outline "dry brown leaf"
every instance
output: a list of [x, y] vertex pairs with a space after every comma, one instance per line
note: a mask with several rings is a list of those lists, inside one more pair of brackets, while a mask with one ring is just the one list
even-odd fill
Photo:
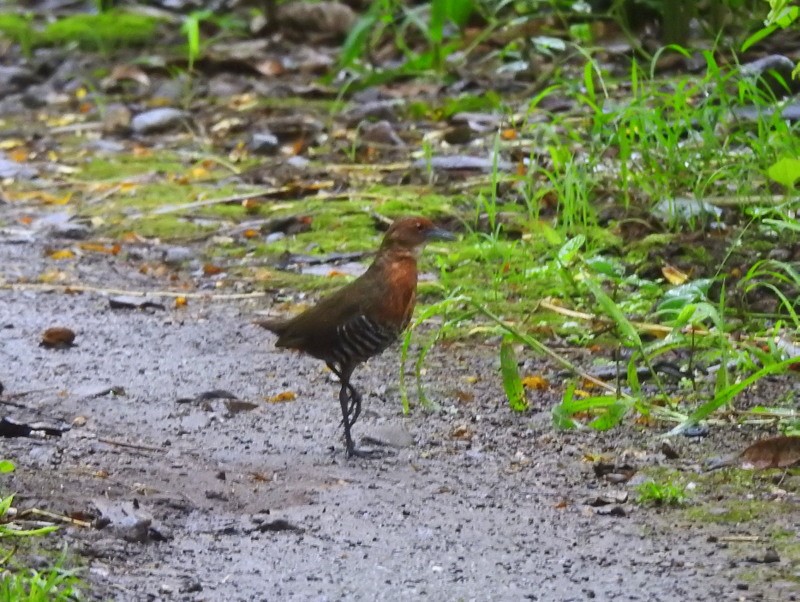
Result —
[[123, 233], [120, 237], [120, 241], [127, 243], [138, 243], [145, 242], [146, 239], [137, 233], [130, 231]]
[[465, 425], [457, 425], [451, 432], [450, 436], [454, 439], [468, 441], [472, 439], [474, 435], [473, 431], [469, 427]]
[[203, 271], [204, 275], [209, 276], [217, 275], [223, 272], [223, 268], [210, 263], [206, 263], [203, 267]]
[[282, 403], [287, 402], [294, 401], [297, 397], [296, 393], [292, 391], [285, 391], [268, 398], [269, 403]]
[[267, 59], [256, 64], [255, 69], [262, 74], [266, 76], [277, 76], [283, 74], [285, 70], [283, 64], [279, 61], [271, 59]]
[[664, 265], [661, 270], [664, 277], [671, 285], [680, 285], [685, 283], [689, 279], [689, 275], [683, 272], [677, 268], [671, 265]]
[[17, 148], [8, 153], [8, 157], [13, 161], [20, 163], [26, 162], [29, 156], [28, 151], [23, 147]]
[[98, 253], [116, 255], [120, 252], [121, 248], [120, 244], [107, 245], [100, 243], [82, 242], [78, 245], [81, 250]]
[[37, 281], [41, 283], [47, 284], [51, 284], [67, 280], [68, 276], [65, 272], [60, 271], [56, 270], [49, 270], [51, 271], [44, 272], [38, 276]]
[[800, 463], [800, 436], [780, 436], [759, 441], [751, 445], [741, 453], [740, 458], [742, 468], [751, 469], [785, 468]]
[[70, 347], [73, 345], [76, 335], [71, 329], [63, 327], [51, 327], [44, 331], [40, 344], [42, 347], [49, 348], [65, 348]]
[[102, 80], [101, 84], [105, 89], [116, 83], [123, 80], [129, 80], [140, 84], [145, 87], [149, 87], [150, 83], [150, 79], [147, 74], [138, 67], [129, 64], [115, 66], [107, 77]]

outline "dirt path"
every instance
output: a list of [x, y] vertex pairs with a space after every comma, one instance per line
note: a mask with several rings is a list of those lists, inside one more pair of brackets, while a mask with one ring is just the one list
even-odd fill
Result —
[[[9, 487], [20, 492], [21, 503], [68, 514], [100, 507], [118, 516], [126, 511], [153, 518], [151, 539], [143, 542], [142, 528], [67, 529], [67, 540], [87, 561], [96, 599], [133, 600], [575, 600], [789, 600], [785, 584], [742, 585], [740, 568], [710, 537], [716, 527], [675, 528], [671, 518], [624, 503], [625, 517], [600, 516], [585, 503], [611, 487], [596, 480], [583, 454], [625, 449], [656, 454], [656, 437], [617, 432], [607, 435], [554, 433], [547, 412], [557, 393], [540, 396], [540, 412], [519, 416], [508, 412], [497, 384], [494, 349], [475, 345], [454, 345], [431, 356], [427, 376], [432, 393], [444, 403], [442, 412], [401, 417], [396, 385], [397, 348], [361, 369], [357, 376], [365, 391], [366, 411], [355, 433], [393, 440], [399, 447], [391, 457], [373, 462], [344, 460], [335, 388], [317, 361], [273, 351], [271, 336], [248, 322], [268, 301], [227, 302], [191, 300], [186, 308], [159, 310], [112, 310], [103, 295], [0, 289], [0, 377], [8, 395], [35, 391], [13, 399], [29, 410], [6, 407], [4, 412], [20, 419], [71, 423], [79, 415], [87, 420], [58, 439], [4, 439], [4, 453], [20, 465]], [[148, 283], [124, 260], [89, 256], [75, 262], [71, 275], [85, 283], [139, 288]], [[34, 277], [45, 269], [41, 248], [33, 244], [0, 244], [0, 265], [5, 278]], [[49, 351], [36, 345], [43, 329], [56, 324], [78, 331], [77, 348]], [[223, 399], [178, 403], [178, 399], [221, 388], [258, 405], [252, 411], [230, 412]], [[288, 389], [298, 395], [294, 402], [266, 403], [264, 399]], [[99, 442], [100, 438], [151, 446], [155, 451]], [[453, 390], [469, 388], [475, 399], [457, 403]], [[111, 386], [124, 387], [124, 395], [93, 395]]]

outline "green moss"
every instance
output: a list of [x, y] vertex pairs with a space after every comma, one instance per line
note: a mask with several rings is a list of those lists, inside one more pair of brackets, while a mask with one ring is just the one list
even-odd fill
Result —
[[150, 173], [179, 173], [187, 168], [175, 155], [168, 153], [162, 153], [157, 155], [138, 157], [127, 154], [115, 156], [110, 158], [95, 158], [82, 165], [78, 177], [86, 181], [121, 180], [132, 176]]
[[174, 215], [165, 215], [152, 218], [147, 218], [136, 221], [134, 225], [128, 224], [124, 227], [112, 229], [112, 234], [116, 231], [133, 230], [139, 235], [148, 238], [156, 238], [169, 241], [177, 241], [189, 239], [214, 230], [216, 228], [197, 224]]
[[0, 14], [0, 34], [20, 44], [26, 53], [36, 46], [78, 44], [84, 49], [106, 51], [124, 47], [143, 45], [153, 40], [159, 20], [149, 16], [134, 14], [119, 10], [95, 14], [76, 14], [60, 18], [37, 28], [37, 22], [28, 17], [15, 14]]
[[97, 14], [79, 14], [59, 19], [47, 25], [39, 36], [39, 43], [57, 45], [76, 43], [86, 49], [106, 51], [116, 48], [143, 45], [153, 41], [158, 21], [152, 17], [115, 10]]
[[29, 54], [36, 40], [36, 34], [32, 26], [30, 17], [16, 14], [0, 14], [0, 37], [9, 39], [19, 44], [25, 54]]

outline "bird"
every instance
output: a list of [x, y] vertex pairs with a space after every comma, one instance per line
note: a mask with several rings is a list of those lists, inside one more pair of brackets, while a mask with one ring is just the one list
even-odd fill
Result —
[[297, 350], [323, 361], [338, 378], [341, 386], [339, 394], [347, 457], [375, 458], [375, 452], [360, 450], [354, 445], [351, 430], [361, 412], [362, 396], [352, 384], [351, 378], [356, 367], [387, 349], [409, 325], [415, 305], [418, 275], [417, 262], [426, 243], [432, 240], [455, 240], [455, 235], [438, 227], [428, 218], [415, 216], [396, 219], [387, 230], [373, 261], [364, 274], [293, 318], [257, 320], [257, 324], [277, 335], [276, 347]]

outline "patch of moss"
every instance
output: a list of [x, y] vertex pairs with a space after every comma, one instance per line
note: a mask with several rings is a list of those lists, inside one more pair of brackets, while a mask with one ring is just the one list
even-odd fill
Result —
[[39, 35], [39, 41], [44, 44], [59, 45], [77, 42], [84, 49], [107, 51], [118, 48], [142, 45], [152, 42], [155, 37], [155, 31], [159, 21], [149, 16], [115, 10], [96, 14], [77, 14], [59, 19], [47, 25]]
[[173, 153], [162, 153], [157, 155], [138, 157], [125, 153], [117, 156], [91, 159], [82, 165], [78, 177], [86, 181], [120, 180], [129, 177], [149, 173], [180, 173], [187, 168]]
[[215, 228], [195, 223], [174, 215], [166, 215], [155, 218], [147, 218], [136, 221], [135, 225], [131, 228], [130, 224], [126, 224], [126, 229], [134, 229], [138, 235], [148, 238], [158, 238], [162, 240], [175, 241], [190, 239], [206, 233], [215, 229]]
[[106, 52], [117, 48], [143, 45], [152, 41], [155, 35], [155, 31], [160, 21], [153, 17], [116, 10], [95, 14], [76, 14], [57, 19], [39, 28], [32, 18], [16, 14], [0, 14], [0, 34], [20, 44], [24, 52], [29, 53], [32, 47], [50, 45], [64, 45], [75, 43], [86, 49]]
[[32, 26], [31, 19], [27, 16], [16, 14], [0, 14], [0, 37], [9, 39], [19, 44], [26, 55], [29, 54], [36, 40], [36, 34]]

